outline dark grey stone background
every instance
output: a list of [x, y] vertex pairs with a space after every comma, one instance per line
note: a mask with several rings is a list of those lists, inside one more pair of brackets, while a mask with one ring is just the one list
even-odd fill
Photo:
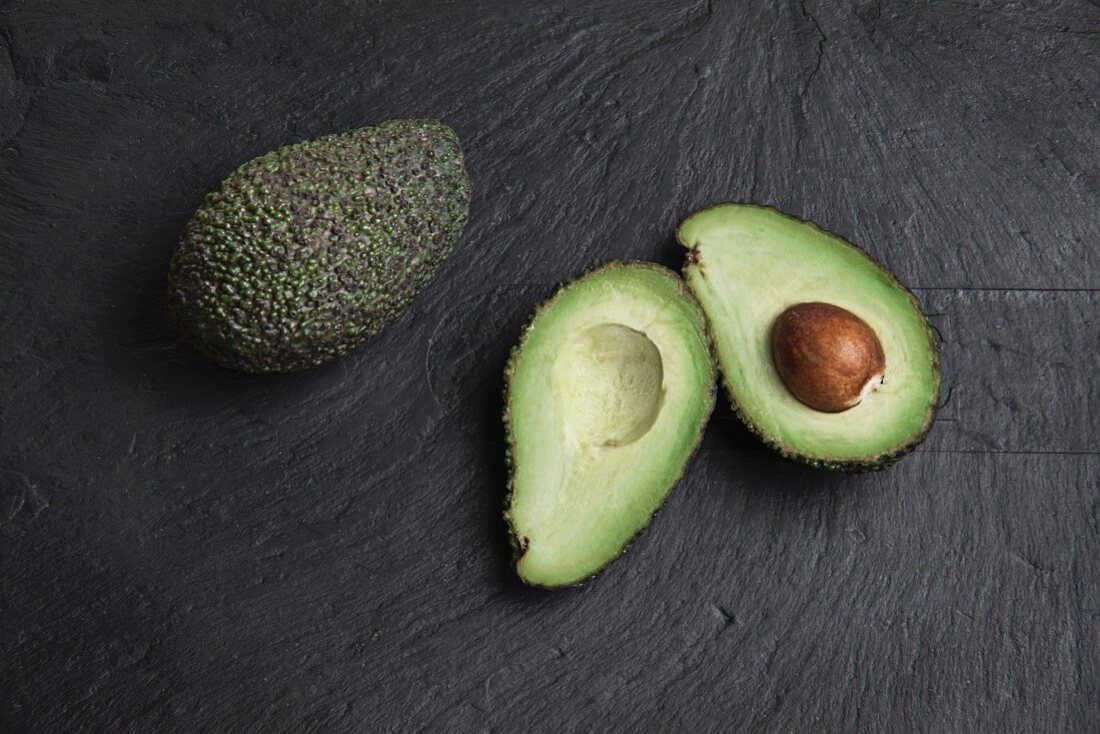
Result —
[[[7, 731], [734, 731], [1100, 731], [1100, 9], [1095, 2], [516, 2], [512, 0], [346, 2], [0, 0], [0, 729]], [[680, 263], [671, 233], [692, 209], [726, 199], [772, 203], [858, 241], [915, 288], [943, 337], [947, 405], [926, 445], [890, 471], [852, 478], [785, 464], [750, 439], [721, 401], [700, 454], [648, 533], [600, 579], [575, 592], [525, 590], [511, 576], [499, 507], [506, 479], [499, 416], [502, 365], [529, 311], [558, 282], [612, 257]], [[367, 348], [330, 366], [293, 376], [255, 377], [220, 370], [177, 342], [164, 312], [165, 272], [179, 232], [205, 192], [242, 161], [286, 143], [400, 116], [441, 116], [463, 137], [475, 193], [470, 224], [454, 255], [409, 312]]]

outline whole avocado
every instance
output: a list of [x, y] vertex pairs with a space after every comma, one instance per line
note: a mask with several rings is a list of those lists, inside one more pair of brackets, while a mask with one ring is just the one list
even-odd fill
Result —
[[453, 130], [437, 120], [397, 120], [291, 145], [252, 159], [235, 170], [206, 198], [186, 226], [169, 272], [169, 308], [186, 341], [223, 366], [250, 372], [287, 372], [319, 365], [354, 350], [397, 318], [434, 274], [461, 233], [468, 216], [470, 188], [459, 141]]

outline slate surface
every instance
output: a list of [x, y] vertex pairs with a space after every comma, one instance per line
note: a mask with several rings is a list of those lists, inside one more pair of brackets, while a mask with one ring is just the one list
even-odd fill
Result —
[[[6, 0], [0, 9], [0, 731], [518, 731], [763, 730], [1100, 731], [1100, 9], [1095, 2], [503, 2], [109, 2]], [[671, 231], [694, 208], [725, 199], [763, 201], [812, 219], [861, 243], [916, 288], [942, 335], [950, 399], [923, 449], [886, 473], [849, 478], [787, 465], [759, 447], [721, 406], [682, 485], [626, 558], [585, 589], [551, 594], [521, 588], [510, 574], [499, 507], [505, 479], [499, 413], [502, 363], [528, 312], [556, 283], [611, 257], [679, 264]], [[206, 191], [241, 161], [285, 143], [394, 117], [438, 115], [463, 136], [475, 192], [471, 222], [454, 256], [405, 317], [355, 356], [294, 377], [251, 377], [220, 370], [177, 343], [164, 313], [164, 277], [179, 231]]]

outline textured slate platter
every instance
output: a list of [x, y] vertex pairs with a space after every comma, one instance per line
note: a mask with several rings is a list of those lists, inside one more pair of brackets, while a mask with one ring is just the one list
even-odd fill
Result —
[[[0, 5], [0, 723], [3, 731], [534, 731], [549, 730], [1100, 731], [1100, 10], [1095, 3], [835, 2], [238, 2], [178, 3], [7, 0]], [[556, 283], [611, 257], [679, 264], [672, 229], [692, 209], [724, 199], [767, 201], [861, 242], [915, 288], [943, 337], [948, 404], [921, 451], [885, 473], [849, 478], [788, 465], [759, 447], [721, 406], [681, 487], [628, 556], [583, 590], [552, 594], [521, 588], [510, 574], [499, 505], [505, 481], [500, 416], [501, 367], [527, 313]], [[164, 309], [165, 270], [182, 226], [205, 192], [241, 161], [285, 143], [399, 116], [439, 115], [463, 136], [476, 194], [470, 226], [452, 258], [407, 315], [368, 348], [327, 368], [288, 377], [251, 377], [220, 370], [176, 342]]]

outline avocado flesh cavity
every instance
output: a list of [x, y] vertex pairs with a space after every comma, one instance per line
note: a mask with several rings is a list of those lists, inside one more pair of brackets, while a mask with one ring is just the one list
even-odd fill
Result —
[[231, 173], [203, 202], [185, 228], [169, 274], [169, 307], [182, 334], [191, 345], [224, 366], [251, 372], [284, 372], [314, 366], [348, 353], [398, 318], [448, 255], [467, 219], [471, 191], [456, 133], [438, 120], [396, 120], [296, 144], [253, 158]]
[[517, 550], [517, 572], [526, 583], [547, 587], [575, 585], [613, 561], [647, 524], [681, 476], [698, 443], [714, 402], [714, 374], [702, 314], [677, 275], [653, 264], [614, 264], [598, 269], [569, 284], [538, 309], [513, 354], [508, 371], [507, 418], [512, 464], [511, 495], [506, 514]]
[[[747, 425], [767, 443], [789, 457], [831, 468], [857, 470], [880, 468], [908, 452], [925, 437], [934, 417], [940, 382], [938, 354], [933, 334], [915, 298], [888, 271], [845, 240], [771, 208], [738, 204], [722, 204], [693, 214], [678, 228], [677, 239], [689, 251], [683, 275], [706, 311], [722, 374], [732, 402]], [[885, 357], [884, 382], [854, 407], [841, 413], [823, 413], [800, 402], [785, 386], [775, 368], [770, 349], [770, 331], [779, 314], [795, 303], [816, 301], [836, 305], [863, 319], [879, 338]]]

